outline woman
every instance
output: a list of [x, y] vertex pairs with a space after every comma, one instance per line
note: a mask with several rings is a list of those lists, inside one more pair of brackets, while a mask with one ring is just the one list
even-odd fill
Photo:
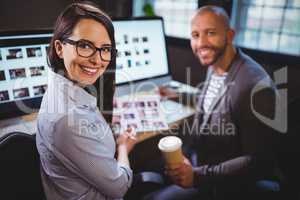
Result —
[[[57, 19], [49, 50], [49, 64], [52, 69], [49, 73], [48, 89], [44, 96], [38, 117], [37, 146], [40, 156], [42, 181], [47, 199], [55, 200], [64, 199], [111, 199], [122, 198], [132, 183], [132, 171], [129, 165], [128, 154], [135, 144], [135, 140], [128, 131], [117, 138], [117, 161], [114, 157], [116, 145], [111, 130], [108, 125], [111, 121], [112, 100], [114, 91], [114, 76], [116, 53], [114, 37], [114, 30], [110, 18], [98, 8], [90, 3], [73, 3], [65, 9]], [[99, 90], [100, 94], [94, 92]]]

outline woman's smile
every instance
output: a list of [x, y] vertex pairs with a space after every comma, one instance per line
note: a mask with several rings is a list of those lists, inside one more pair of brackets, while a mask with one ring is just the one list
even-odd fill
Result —
[[89, 76], [93, 76], [97, 75], [97, 74], [99, 70], [99, 68], [93, 68], [81, 65], [79, 65], [80, 68], [83, 73]]

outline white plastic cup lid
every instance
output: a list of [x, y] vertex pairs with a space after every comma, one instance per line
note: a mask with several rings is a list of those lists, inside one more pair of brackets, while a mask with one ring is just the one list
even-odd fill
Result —
[[182, 143], [181, 139], [175, 136], [167, 136], [161, 139], [160, 140], [158, 146], [161, 151], [170, 152], [174, 151], [180, 148], [181, 148], [182, 144]]

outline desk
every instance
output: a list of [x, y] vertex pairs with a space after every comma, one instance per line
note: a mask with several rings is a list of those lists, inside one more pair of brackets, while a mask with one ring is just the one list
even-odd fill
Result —
[[[1, 137], [6, 134], [12, 132], [22, 132], [30, 134], [35, 134], [36, 132], [36, 123], [37, 113], [32, 113], [34, 114], [26, 115], [21, 117], [4, 120], [0, 121], [0, 137]], [[173, 101], [167, 100], [166, 101], [162, 101], [161, 106], [163, 106], [166, 110], [175, 111], [173, 112], [169, 112], [166, 114], [166, 118], [167, 122], [168, 123], [170, 128], [172, 128], [177, 125], [179, 121], [190, 116], [194, 114], [195, 110], [192, 108], [183, 105]], [[138, 141], [140, 142], [156, 135], [160, 133], [158, 132], [147, 132], [143, 133], [139, 133], [138, 136]]]
[[[0, 120], [0, 137], [8, 133], [13, 132], [22, 132], [30, 134], [36, 134], [36, 123], [37, 113], [30, 114], [20, 117], [4, 120]], [[188, 100], [186, 103], [190, 106], [185, 106], [181, 104], [174, 101], [169, 100], [165, 100], [161, 101], [161, 105], [163, 109], [170, 112], [165, 113], [167, 122], [170, 128], [177, 126], [180, 121], [194, 114], [195, 113], [195, 109], [191, 107], [194, 104], [190, 103], [196, 100], [192, 98], [188, 98]], [[175, 81], [171, 81], [166, 87], [171, 89], [180, 96], [180, 94], [191, 94], [189, 95], [194, 96], [198, 93], [198, 89], [189, 85]], [[160, 133], [148, 132], [146, 133], [138, 133], [138, 141], [142, 141]], [[137, 93], [133, 94], [137, 96], [139, 95], [152, 94], [158, 94], [158, 88], [152, 90]], [[179, 99], [179, 102], [184, 102], [184, 99]], [[126, 98], [126, 96], [122, 96], [122, 98]], [[181, 95], [182, 98], [185, 95]], [[129, 98], [133, 97], [131, 95]]]
[[[138, 143], [132, 151], [129, 156], [130, 161], [132, 168], [135, 172], [150, 171], [155, 171], [163, 174], [163, 169], [164, 163], [160, 153], [157, 147], [158, 142], [160, 138], [167, 134], [172, 134], [172, 132], [178, 132], [178, 126], [182, 120], [194, 114], [195, 110], [191, 108], [170, 100], [165, 100], [160, 102], [162, 107], [163, 105], [165, 111], [171, 111], [166, 113], [165, 117], [170, 129], [162, 132], [150, 132], [138, 133], [137, 136]], [[36, 124], [37, 112], [32, 114], [28, 115], [17, 118], [6, 120], [0, 121], [0, 137], [8, 133], [15, 132], [22, 132], [30, 134], [35, 134], [37, 125]]]

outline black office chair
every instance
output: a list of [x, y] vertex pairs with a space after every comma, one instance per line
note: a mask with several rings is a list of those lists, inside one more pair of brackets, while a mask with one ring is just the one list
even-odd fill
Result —
[[300, 134], [299, 117], [298, 117], [300, 109], [300, 98], [298, 98], [291, 100], [288, 105], [288, 131], [286, 134], [282, 134], [280, 140], [281, 141], [280, 148], [278, 154], [279, 166], [284, 176], [283, 192], [286, 199], [300, 199], [300, 189], [299, 185], [300, 175], [300, 170], [299, 172], [300, 166], [298, 160], [300, 156], [300, 148], [299, 144], [300, 140]]
[[158, 190], [165, 186], [165, 181], [161, 173], [158, 173], [163, 166], [159, 157], [161, 154], [157, 148], [157, 144], [159, 140], [162, 136], [158, 135], [147, 139], [142, 142], [137, 144], [129, 155], [130, 163], [134, 173], [133, 178], [133, 182], [131, 187], [128, 191], [124, 198], [126, 200], [139, 199], [143, 199], [143, 197], [150, 193]]
[[135, 174], [134, 174], [132, 186], [131, 187], [126, 194], [124, 198], [126, 200], [138, 199], [142, 199], [143, 197], [152, 192], [156, 191], [164, 186], [164, 182], [163, 178], [159, 173], [147, 171], [145, 171]]
[[1, 187], [0, 198], [3, 199], [15, 200], [22, 199], [28, 199], [41, 200], [46, 199], [44, 195], [40, 174], [39, 155], [36, 146], [35, 135], [31, 135], [23, 133], [18, 132], [14, 132], [3, 136], [0, 140], [0, 183]]
[[[35, 136], [19, 132], [14, 132], [3, 136], [0, 140], [0, 189], [1, 187], [0, 195], [0, 199], [16, 200], [21, 199], [26, 199], [41, 200], [46, 199], [43, 189], [40, 174], [40, 168], [39, 155], [36, 147]], [[154, 172], [141, 172], [134, 175], [132, 187], [124, 199], [136, 199], [152, 191], [156, 190], [164, 184], [162, 177], [158, 174]]]
[[299, 162], [295, 161], [300, 157], [300, 150], [299, 146], [300, 136], [300, 131], [299, 120], [297, 116], [300, 110], [300, 98], [297, 98], [290, 101], [288, 105], [288, 132], [280, 135], [280, 143], [279, 148], [277, 154], [280, 175], [280, 180], [278, 181], [264, 180], [257, 183], [258, 187], [267, 194], [268, 193], [273, 195], [275, 197], [271, 200], [278, 199], [299, 199], [300, 197], [299, 187], [300, 171], [299, 172], [300, 167]]

